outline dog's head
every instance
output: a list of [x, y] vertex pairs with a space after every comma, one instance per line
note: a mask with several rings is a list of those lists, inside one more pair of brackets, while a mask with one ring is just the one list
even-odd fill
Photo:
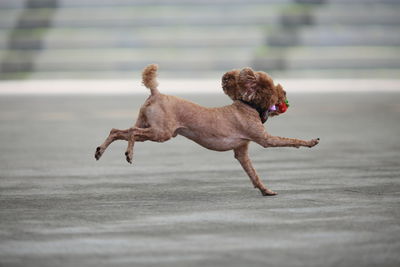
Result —
[[288, 102], [286, 96], [286, 92], [280, 84], [275, 85], [271, 77], [267, 73], [259, 71], [255, 72], [250, 68], [244, 68], [241, 70], [233, 70], [224, 74], [222, 78], [222, 86], [225, 93], [233, 100], [241, 100], [252, 104], [261, 110], [270, 110], [269, 116], [274, 116], [285, 112], [288, 106]]

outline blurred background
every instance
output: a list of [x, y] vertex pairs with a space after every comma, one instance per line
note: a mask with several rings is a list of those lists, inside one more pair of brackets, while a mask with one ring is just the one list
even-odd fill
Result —
[[139, 78], [141, 69], [148, 63], [159, 63], [164, 78], [204, 78], [219, 79], [225, 71], [246, 66], [269, 72], [275, 78], [366, 78], [391, 79], [400, 77], [400, 1], [394, 0], [180, 0], [0, 0], [0, 80], [38, 79], [124, 79]]
[[[0, 266], [267, 266], [394, 266], [400, 266], [400, 166], [400, 96], [400, 0], [0, 0]], [[266, 185], [280, 194], [275, 198], [263, 198], [254, 189], [231, 151], [224, 153], [211, 152], [180, 136], [162, 144], [149, 142], [135, 144], [134, 165], [125, 162], [126, 142], [114, 142], [98, 163], [94, 158], [95, 148], [102, 143], [112, 128], [126, 129], [134, 123], [140, 108], [149, 93], [139, 82], [141, 70], [149, 63], [159, 63], [160, 92], [182, 96], [204, 106], [222, 106], [233, 102], [221, 91], [220, 78], [226, 71], [247, 66], [267, 72], [288, 91], [290, 110], [277, 118], [270, 118], [265, 125], [272, 135], [308, 139], [320, 137], [322, 143], [311, 149], [266, 149], [251, 144], [251, 159]]]

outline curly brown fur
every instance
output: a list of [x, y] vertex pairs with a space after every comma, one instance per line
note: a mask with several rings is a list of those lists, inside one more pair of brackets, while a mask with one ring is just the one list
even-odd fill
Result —
[[156, 73], [157, 65], [150, 65], [143, 70], [143, 84], [151, 90], [151, 95], [142, 106], [135, 126], [124, 130], [112, 129], [102, 145], [96, 148], [95, 157], [98, 160], [110, 144], [116, 140], [124, 140], [129, 143], [125, 153], [126, 160], [132, 164], [134, 142], [152, 141], [164, 142], [178, 135], [182, 135], [211, 150], [222, 151], [233, 150], [235, 157], [248, 175], [254, 187], [258, 188], [263, 195], [273, 195], [277, 194], [264, 185], [253, 167], [248, 154], [248, 144], [252, 141], [264, 147], [312, 147], [319, 143], [319, 139], [305, 140], [272, 136], [266, 132], [257, 111], [241, 101], [250, 101], [266, 108], [285, 99], [285, 93], [280, 85], [274, 86], [272, 79], [266, 74], [262, 72], [253, 72], [249, 67], [240, 71], [234, 70], [226, 73], [223, 77], [222, 81], [224, 92], [230, 96], [234, 101], [231, 105], [215, 108], [207, 108], [177, 97], [159, 93], [157, 89]]
[[151, 90], [151, 95], [157, 94], [158, 92], [157, 86], [158, 88], [158, 83], [156, 79], [157, 75], [158, 65], [154, 64], [150, 64], [152, 65], [149, 65], [143, 70], [142, 75], [142, 81], [143, 85]]
[[224, 92], [233, 100], [240, 100], [241, 96], [240, 91], [240, 89], [238, 85], [238, 82], [240, 70], [233, 70], [224, 74], [222, 78], [222, 87]]
[[[280, 84], [275, 85], [271, 77], [267, 73], [260, 71], [255, 72], [250, 68], [244, 68], [241, 70], [233, 70], [224, 74], [222, 80], [222, 86], [225, 93], [233, 100], [241, 100], [252, 104], [261, 110], [268, 110], [272, 106], [286, 100], [286, 93]], [[274, 112], [269, 114], [272, 116], [278, 115], [278, 112]]]

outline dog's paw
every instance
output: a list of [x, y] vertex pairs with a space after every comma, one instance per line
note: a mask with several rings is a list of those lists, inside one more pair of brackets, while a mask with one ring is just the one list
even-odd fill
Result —
[[267, 188], [266, 189], [262, 189], [260, 190], [262, 195], [265, 196], [273, 196], [278, 194], [278, 193], [271, 190]]
[[128, 163], [132, 164], [133, 152], [131, 151], [126, 151], [125, 153], [126, 159]]
[[320, 139], [321, 138], [315, 138], [317, 139], [313, 139], [309, 141], [309, 143], [308, 147], [311, 147], [309, 148], [313, 147], [319, 143]]
[[97, 147], [95, 153], [95, 159], [98, 160], [99, 160], [103, 153], [104, 153], [104, 149], [101, 148], [103, 147]]

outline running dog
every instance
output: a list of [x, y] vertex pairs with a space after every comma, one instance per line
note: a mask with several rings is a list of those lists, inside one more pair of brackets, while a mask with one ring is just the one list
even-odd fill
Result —
[[288, 102], [285, 92], [280, 84], [275, 85], [270, 76], [264, 72], [256, 72], [249, 68], [245, 68], [241, 70], [233, 70], [224, 74], [222, 78], [222, 86], [225, 93], [234, 101], [231, 105], [214, 108], [207, 108], [178, 97], [159, 93], [156, 77], [158, 66], [154, 64], [148, 66], [143, 70], [142, 77], [144, 86], [150, 89], [151, 94], [144, 103], [140, 110], [135, 126], [125, 130], [112, 129], [103, 144], [96, 148], [95, 157], [98, 161], [106, 149], [111, 143], [117, 140], [126, 140], [128, 144], [125, 154], [127, 162], [132, 163], [134, 142], [152, 141], [157, 142], [164, 142], [178, 135], [182, 135], [208, 149], [218, 151], [224, 151], [233, 150], [235, 156], [249, 177], [254, 187], [259, 189], [263, 196], [270, 196], [278, 194], [264, 185], [252, 165], [248, 152], [249, 143], [252, 141], [264, 147], [313, 147], [319, 143], [319, 139], [305, 140], [273, 136], [266, 132], [263, 123], [270, 117], [284, 113], [288, 107]]

